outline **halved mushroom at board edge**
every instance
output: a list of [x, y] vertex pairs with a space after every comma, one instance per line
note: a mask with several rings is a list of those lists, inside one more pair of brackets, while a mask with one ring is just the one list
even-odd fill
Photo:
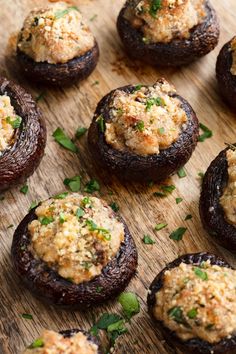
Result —
[[15, 232], [11, 250], [14, 269], [28, 288], [38, 297], [50, 303], [68, 308], [78, 308], [82, 310], [87, 307], [102, 303], [115, 296], [125, 288], [136, 271], [137, 263], [137, 253], [135, 244], [123, 219], [119, 216], [102, 200], [95, 197], [89, 197], [76, 193], [63, 193], [45, 201], [29, 212], [19, 225]]
[[235, 213], [236, 207], [236, 192], [235, 188], [236, 174], [236, 147], [229, 144], [229, 147], [221, 152], [212, 162], [208, 168], [203, 179], [202, 189], [199, 207], [201, 220], [204, 227], [212, 237], [215, 242], [226, 248], [230, 251], [236, 253], [236, 217]]
[[25, 20], [22, 30], [20, 31], [17, 46], [17, 59], [24, 73], [30, 80], [53, 85], [70, 85], [77, 81], [81, 81], [90, 75], [97, 65], [99, 55], [99, 51], [97, 43], [93, 35], [87, 25], [86, 25], [78, 8], [62, 1], [57, 3], [49, 4], [46, 7], [32, 10]]
[[76, 329], [71, 329], [73, 330], [69, 330], [58, 332], [60, 333], [50, 330], [46, 330], [42, 331], [40, 337], [35, 340], [31, 345], [24, 350], [22, 354], [35, 354], [58, 353], [81, 354], [102, 354], [101, 345], [97, 337], [92, 336], [88, 333], [84, 331]]
[[227, 262], [215, 255], [208, 253], [198, 253], [194, 254], [188, 254], [181, 257], [170, 263], [159, 273], [150, 286], [148, 297], [148, 310], [155, 323], [168, 343], [173, 345], [180, 349], [182, 353], [191, 354], [232, 354], [236, 352], [236, 303], [235, 299], [236, 275], [236, 270], [231, 267]]
[[223, 97], [226, 101], [232, 108], [236, 109], [236, 37], [233, 37], [230, 41], [225, 44], [218, 55], [216, 67], [216, 74], [220, 91]]
[[127, 0], [118, 17], [117, 24], [118, 31], [126, 51], [132, 58], [141, 60], [152, 65], [169, 66], [178, 66], [187, 64], [205, 55], [214, 49], [218, 43], [219, 37], [219, 23], [215, 11], [208, 0], [185, 0], [181, 1], [177, 0]]
[[0, 77], [0, 191], [3, 191], [17, 184], [22, 183], [31, 175], [38, 166], [43, 156], [46, 142], [46, 131], [45, 124], [40, 111], [33, 99], [31, 95], [26, 92], [22, 87], [5, 78]]
[[121, 87], [111, 92], [102, 99], [98, 105], [88, 132], [88, 141], [92, 156], [95, 160], [100, 162], [103, 166], [122, 179], [140, 181], [162, 181], [174, 173], [188, 161], [197, 143], [199, 132], [199, 124], [195, 113], [189, 103], [183, 98], [177, 94], [175, 88], [163, 79], [159, 79], [153, 86], [143, 85]]

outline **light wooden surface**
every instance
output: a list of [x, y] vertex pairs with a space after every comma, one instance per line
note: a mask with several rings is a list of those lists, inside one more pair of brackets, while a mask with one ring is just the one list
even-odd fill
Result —
[[[175, 353], [170, 344], [165, 343], [154, 328], [147, 314], [146, 301], [147, 290], [154, 277], [168, 262], [185, 253], [201, 251], [209, 251], [217, 253], [236, 265], [233, 256], [213, 244], [203, 230], [199, 217], [198, 206], [200, 187], [198, 172], [205, 171], [209, 163], [224, 146], [224, 142], [235, 142], [236, 121], [234, 115], [221, 100], [218, 94], [215, 77], [215, 65], [216, 57], [222, 45], [234, 35], [236, 4], [234, 0], [221, 1], [217, 0], [213, 1], [221, 21], [221, 29], [220, 44], [212, 53], [186, 68], [157, 71], [159, 70], [129, 60], [124, 53], [116, 31], [115, 21], [124, 0], [85, 0], [75, 2], [81, 9], [87, 19], [99, 15], [89, 23], [97, 38], [101, 52], [99, 64], [94, 73], [83, 83], [67, 89], [47, 89], [44, 100], [39, 102], [47, 123], [48, 133], [48, 141], [45, 156], [39, 168], [29, 180], [29, 193], [25, 196], [17, 188], [5, 193], [5, 200], [0, 202], [0, 354], [19, 354], [39, 333], [43, 327], [59, 330], [77, 327], [89, 329], [96, 318], [106, 311], [121, 311], [115, 300], [97, 309], [92, 309], [86, 313], [74, 312], [67, 312], [45, 305], [34, 298], [20, 282], [13, 272], [9, 253], [14, 229], [26, 213], [32, 201], [44, 199], [63, 190], [63, 178], [83, 174], [83, 185], [91, 178], [95, 178], [101, 183], [101, 196], [109, 202], [114, 200], [120, 207], [120, 212], [125, 218], [138, 247], [139, 257], [138, 273], [127, 288], [137, 293], [142, 307], [140, 313], [132, 320], [128, 334], [121, 337], [117, 343], [116, 353]], [[132, 184], [122, 185], [117, 179], [94, 167], [88, 152], [85, 136], [78, 143], [80, 151], [78, 157], [58, 146], [51, 137], [53, 131], [59, 126], [65, 129], [69, 135], [73, 136], [78, 126], [89, 126], [97, 102], [112, 89], [131, 83], [152, 83], [160, 76], [164, 76], [176, 85], [179, 93], [188, 100], [196, 111], [200, 121], [213, 130], [214, 137], [199, 145], [186, 167], [187, 177], [182, 179], [175, 176], [170, 180], [177, 188], [168, 198], [161, 200], [152, 196], [156, 188]], [[0, 0], [0, 74], [8, 76], [26, 87], [35, 97], [42, 91], [41, 87], [31, 85], [18, 73], [12, 54], [12, 40], [19, 29], [27, 12], [36, 5], [40, 5], [46, 1], [26, 0]], [[185, 235], [183, 241], [176, 242], [169, 239], [170, 232], [181, 226], [186, 226], [188, 230]], [[148, 233], [157, 241], [153, 246], [142, 244], [142, 236]], [[153, 231], [154, 224], [167, 221], [169, 227], [157, 233]], [[22, 312], [33, 314], [33, 320], [26, 320], [21, 317]], [[185, 214], [193, 214], [193, 220], [184, 222]], [[175, 197], [181, 197], [185, 200], [176, 206]], [[114, 192], [113, 196], [108, 195], [110, 190]], [[99, 85], [92, 85], [98, 79]], [[7, 228], [11, 223], [15, 227]]]

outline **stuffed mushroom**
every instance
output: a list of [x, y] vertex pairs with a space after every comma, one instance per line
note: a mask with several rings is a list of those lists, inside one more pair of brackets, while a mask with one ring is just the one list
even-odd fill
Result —
[[24, 350], [22, 354], [49, 354], [47, 353], [56, 354], [62, 353], [65, 354], [100, 354], [102, 353], [98, 339], [92, 336], [88, 333], [81, 330], [74, 329], [60, 332], [59, 333], [51, 330], [46, 330], [42, 331], [40, 337], [35, 340], [29, 347]]
[[19, 35], [17, 46], [17, 58], [25, 74], [30, 80], [53, 85], [69, 85], [86, 78], [95, 69], [99, 55], [99, 51], [97, 43], [93, 35], [88, 27], [84, 22], [83, 18], [78, 8], [64, 2], [59, 2], [50, 4], [45, 7], [31, 11], [25, 20]]
[[0, 77], [0, 191], [3, 191], [14, 185], [24, 182], [34, 171], [38, 166], [44, 153], [46, 141], [46, 128], [40, 111], [33, 99], [23, 88], [5, 78]]
[[98, 105], [88, 134], [88, 142], [93, 158], [122, 179], [140, 181], [162, 181], [175, 172], [188, 161], [197, 143], [199, 130], [197, 116], [187, 101], [177, 94], [173, 86], [163, 79], [159, 79], [153, 86], [142, 85], [121, 87], [113, 91], [103, 98]]
[[28, 288], [32, 290], [37, 296], [54, 304], [72, 308], [83, 308], [104, 302], [118, 294], [125, 288], [136, 271], [137, 263], [137, 253], [135, 244], [124, 221], [103, 201], [95, 197], [89, 197], [74, 193], [63, 193], [41, 203], [26, 216], [20, 224], [15, 232], [11, 251], [14, 268]]
[[232, 354], [236, 352], [236, 303], [235, 299], [236, 277], [236, 270], [231, 268], [229, 264], [217, 256], [207, 253], [199, 253], [185, 255], [172, 262], [158, 274], [151, 285], [148, 296], [148, 306], [149, 312], [154, 321], [168, 342], [174, 345], [184, 353], [189, 354]]
[[235, 215], [236, 201], [236, 192], [235, 188], [236, 174], [235, 175], [236, 167], [236, 148], [234, 145], [230, 145], [227, 149], [223, 150], [213, 161], [208, 168], [203, 180], [202, 189], [200, 200], [200, 214], [203, 225], [215, 241], [232, 252], [236, 252], [236, 219]]
[[216, 72], [219, 88], [223, 97], [230, 106], [234, 109], [236, 109], [236, 37], [233, 37], [229, 42], [224, 45], [219, 54], [217, 60], [216, 68]]
[[119, 15], [117, 22], [118, 31], [126, 51], [132, 58], [139, 59], [152, 65], [167, 66], [178, 66], [190, 63], [200, 57], [205, 55], [214, 49], [218, 42], [219, 36], [219, 23], [215, 11], [208, 0], [127, 0]]

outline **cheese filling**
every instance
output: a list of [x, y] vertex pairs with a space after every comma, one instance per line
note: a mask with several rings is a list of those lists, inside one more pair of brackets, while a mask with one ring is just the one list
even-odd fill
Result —
[[189, 38], [191, 29], [202, 22], [206, 14], [204, 4], [206, 0], [140, 0], [134, 1], [135, 6], [132, 5], [132, 9], [128, 6], [125, 16], [131, 23], [136, 28], [141, 30], [144, 36], [144, 42], [157, 42], [167, 43], [177, 38], [184, 39]]
[[76, 6], [72, 6], [62, 2], [57, 2], [59, 3], [50, 4], [45, 8], [32, 10], [24, 22], [24, 24], [19, 36], [18, 48], [36, 62], [47, 62], [52, 64], [65, 63], [74, 58], [82, 56], [94, 46], [95, 40], [89, 28], [84, 22], [81, 14]]
[[228, 222], [232, 224], [236, 225], [236, 151], [232, 150], [227, 150], [226, 155], [227, 160], [228, 164], [228, 183], [220, 199], [220, 203], [223, 208], [225, 216]]
[[230, 71], [232, 75], [236, 75], [236, 37], [234, 37], [231, 43], [232, 60], [232, 64], [231, 69]]
[[131, 93], [126, 92], [121, 89], [116, 90], [113, 96], [110, 112], [111, 120], [106, 124], [105, 137], [107, 143], [118, 150], [128, 150], [141, 155], [158, 154], [163, 149], [167, 148], [177, 140], [181, 131], [186, 126], [183, 124], [187, 122], [187, 116], [185, 112], [181, 107], [181, 101], [177, 98], [169, 96], [175, 93], [175, 89], [164, 80], [160, 80], [153, 86], [137, 86], [135, 90]]
[[1, 97], [0, 95], [0, 157], [2, 153], [2, 152], [10, 147], [14, 141], [14, 137], [15, 129], [20, 126], [19, 125], [21, 121], [20, 117], [16, 115], [14, 108], [11, 104], [10, 98], [6, 95], [2, 95]]
[[163, 321], [165, 326], [176, 333], [182, 340], [188, 340], [192, 338], [199, 338], [210, 343], [215, 343], [236, 333], [236, 303], [235, 299], [236, 293], [236, 271], [225, 267], [220, 267], [216, 265], [211, 265], [208, 260], [207, 262], [202, 263], [200, 267], [182, 263], [177, 267], [165, 272], [163, 287], [156, 294], [156, 304], [154, 310], [154, 315], [158, 320]]
[[49, 330], [44, 330], [40, 338], [33, 342], [30, 347], [25, 350], [22, 354], [98, 354], [98, 346], [90, 341], [88, 339], [81, 331], [68, 338], [65, 337], [59, 333]]
[[102, 270], [117, 253], [124, 239], [124, 226], [115, 216], [111, 208], [103, 201], [94, 197], [85, 197], [77, 193], [65, 195], [65, 199], [58, 199], [52, 198], [43, 202], [36, 208], [35, 212], [38, 219], [32, 221], [28, 227], [31, 238], [31, 250], [35, 257], [41, 259], [50, 267], [54, 269], [64, 278], [74, 283], [78, 284], [84, 281], [88, 281], [96, 276], [100, 275]]

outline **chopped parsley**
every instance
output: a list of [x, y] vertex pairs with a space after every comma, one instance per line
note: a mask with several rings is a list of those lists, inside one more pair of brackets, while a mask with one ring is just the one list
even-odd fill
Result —
[[104, 313], [100, 318], [96, 324], [99, 329], [103, 329], [105, 330], [111, 325], [121, 320], [122, 318], [122, 317], [116, 314], [112, 314]]
[[204, 178], [205, 174], [202, 172], [198, 172], [198, 176], [202, 179]]
[[58, 127], [54, 132], [52, 135], [53, 136], [55, 141], [57, 142], [66, 149], [72, 152], [77, 153], [78, 151], [78, 149], [76, 145], [72, 141], [65, 133], [62, 129]]
[[64, 199], [68, 196], [68, 192], [64, 192], [53, 196], [53, 199]]
[[71, 178], [66, 178], [63, 183], [65, 183], [63, 184], [69, 187], [69, 188], [72, 192], [76, 192], [80, 191], [81, 185], [81, 177], [79, 176], [75, 176]]
[[183, 312], [181, 308], [182, 307], [176, 306], [172, 308], [168, 311], [168, 314], [174, 321], [178, 323], [182, 324], [186, 321], [184, 321]]
[[161, 191], [157, 191], [152, 194], [157, 197], [163, 198], [167, 196], [166, 193], [160, 192]]
[[29, 208], [29, 212], [30, 211], [35, 208], [39, 205], [39, 202], [35, 201], [33, 201], [30, 206]]
[[99, 15], [95, 14], [89, 19], [91, 22], [94, 21], [97, 17]]
[[136, 294], [131, 292], [125, 292], [121, 293], [118, 299], [118, 302], [121, 304], [125, 317], [129, 320], [136, 314], [140, 312], [140, 305]]
[[100, 191], [100, 186], [98, 182], [99, 181], [97, 181], [94, 179], [93, 179], [89, 181], [86, 185], [84, 189], [84, 191], [91, 194], [96, 191]]
[[87, 131], [87, 128], [83, 127], [79, 127], [76, 132], [76, 136], [78, 139], [84, 135]]
[[97, 232], [102, 234], [105, 240], [109, 241], [111, 239], [111, 235], [109, 231], [110, 230], [104, 229], [106, 228], [98, 227], [93, 221], [93, 220], [86, 219], [88, 220], [85, 221], [87, 226], [89, 227], [89, 231], [97, 231]]
[[36, 339], [29, 347], [30, 349], [43, 347], [44, 345], [44, 343], [42, 339], [40, 338]]
[[201, 130], [203, 131], [203, 134], [200, 135], [198, 139], [199, 142], [203, 142], [207, 139], [212, 137], [213, 135], [212, 131], [207, 127], [201, 123], [199, 125]]
[[174, 231], [170, 234], [169, 238], [173, 240], [178, 241], [182, 240], [183, 236], [187, 230], [187, 228], [181, 227], [180, 227]]
[[48, 225], [54, 221], [54, 218], [51, 216], [47, 217], [43, 217], [39, 218], [39, 220], [42, 226], [43, 225]]
[[198, 267], [194, 267], [194, 271], [195, 275], [204, 281], [208, 280], [208, 276], [207, 273]]
[[119, 205], [118, 207], [117, 203], [113, 202], [110, 204], [110, 206], [114, 212], [118, 212], [119, 210]]
[[158, 223], [160, 224], [156, 224], [154, 228], [156, 231], [159, 231], [165, 228], [165, 226], [166, 228], [168, 224], [166, 223]]
[[176, 199], [176, 204], [178, 204], [182, 202], [183, 200], [183, 199], [179, 197], [177, 198]]
[[15, 226], [12, 224], [11, 224], [7, 226], [7, 229], [9, 229]]
[[30, 314], [24, 313], [20, 316], [22, 316], [22, 318], [32, 320], [33, 318], [34, 317]]
[[144, 235], [143, 239], [142, 240], [144, 244], [155, 244], [156, 242], [154, 240], [153, 241], [149, 235]]
[[196, 308], [194, 308], [189, 311], [187, 313], [188, 318], [193, 319], [196, 317], [198, 312]]
[[62, 224], [66, 221], [65, 216], [66, 215], [62, 212], [60, 212], [59, 217], [59, 222]]
[[164, 192], [169, 193], [171, 193], [177, 188], [173, 185], [164, 185], [160, 187]]
[[190, 220], [192, 219], [192, 215], [191, 214], [187, 214], [189, 215], [186, 215], [185, 220], [184, 218], [185, 221]]
[[79, 208], [78, 208], [76, 212], [76, 216], [80, 219], [85, 213], [83, 209]]
[[145, 128], [144, 121], [141, 120], [139, 121], [135, 124], [135, 128], [141, 132], [143, 132]]
[[165, 133], [165, 129], [162, 127], [163, 128], [159, 128], [158, 131], [160, 135], [163, 135]]
[[150, 111], [151, 109], [154, 105], [160, 106], [164, 107], [162, 106], [165, 106], [165, 104], [164, 100], [160, 97], [155, 97], [157, 98], [151, 98], [147, 99], [146, 104], [146, 111]]
[[11, 121], [11, 117], [7, 116], [9, 117], [6, 117], [6, 122], [11, 125], [13, 129], [16, 129], [20, 127], [22, 120], [23, 119], [19, 116], [16, 116], [16, 119], [12, 120]]
[[179, 169], [177, 173], [179, 178], [183, 178], [187, 176], [187, 175], [184, 168], [183, 167]]
[[105, 129], [105, 121], [103, 115], [100, 115], [97, 119], [96, 121], [98, 125], [99, 129], [101, 133], [104, 133]]
[[134, 92], [138, 91], [144, 86], [141, 84], [139, 84], [134, 87]]
[[91, 86], [94, 86], [99, 85], [99, 81], [97, 80], [95, 80], [92, 84]]
[[55, 12], [55, 19], [59, 19], [63, 17], [68, 14], [70, 13], [68, 12], [74, 11], [78, 11], [79, 13], [79, 10], [77, 6], [71, 6], [66, 9], [64, 10], [59, 10]]
[[149, 12], [152, 17], [156, 18], [157, 14], [157, 11], [161, 9], [162, 1], [163, 0], [152, 0], [150, 5]]
[[86, 207], [86, 205], [90, 205], [91, 203], [91, 201], [89, 197], [87, 197], [83, 198], [83, 200], [81, 202], [82, 206]]
[[99, 286], [96, 287], [96, 292], [99, 293], [101, 293], [103, 289], [103, 287]]
[[29, 188], [28, 185], [25, 185], [21, 187], [20, 192], [24, 194], [27, 194]]

